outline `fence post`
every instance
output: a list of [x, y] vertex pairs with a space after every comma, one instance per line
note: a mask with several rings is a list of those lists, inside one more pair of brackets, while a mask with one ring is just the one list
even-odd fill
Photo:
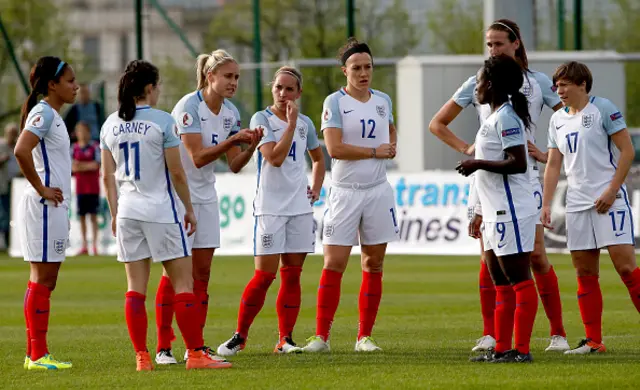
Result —
[[141, 60], [144, 56], [143, 45], [143, 29], [142, 25], [143, 21], [142, 19], [143, 7], [143, 0], [135, 0], [135, 12], [136, 34], [137, 58]]
[[263, 109], [262, 96], [262, 73], [261, 75], [262, 68], [261, 64], [262, 60], [261, 49], [262, 48], [260, 32], [260, 0], [253, 0], [253, 14], [254, 24], [253, 39], [254, 61], [257, 65], [255, 72], [255, 95], [256, 111]]
[[347, 30], [347, 38], [354, 37], [355, 37], [355, 4], [355, 0], [347, 0], [346, 3]]

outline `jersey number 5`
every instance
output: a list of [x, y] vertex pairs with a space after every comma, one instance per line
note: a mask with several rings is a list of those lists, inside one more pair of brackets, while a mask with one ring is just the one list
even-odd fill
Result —
[[[362, 138], [367, 138], [374, 139], [376, 138], [374, 134], [376, 122], [372, 118], [365, 122], [365, 119], [361, 119], [360, 121], [362, 125]], [[367, 125], [371, 126], [367, 136]]]
[[123, 142], [119, 144], [119, 149], [123, 151], [124, 157], [125, 172], [126, 176], [130, 177], [129, 150], [130, 148], [133, 152], [134, 180], [140, 180], [140, 142], [133, 142], [130, 144], [127, 142]]

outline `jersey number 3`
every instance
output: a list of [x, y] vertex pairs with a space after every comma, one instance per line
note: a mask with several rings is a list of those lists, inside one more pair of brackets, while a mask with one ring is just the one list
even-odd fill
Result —
[[129, 155], [130, 157], [129, 149], [131, 149], [133, 153], [134, 176], [134, 180], [140, 180], [140, 142], [133, 142], [129, 144], [128, 142], [123, 142], [119, 144], [119, 149], [123, 151], [124, 157], [125, 173], [128, 178], [131, 174], [130, 170]]

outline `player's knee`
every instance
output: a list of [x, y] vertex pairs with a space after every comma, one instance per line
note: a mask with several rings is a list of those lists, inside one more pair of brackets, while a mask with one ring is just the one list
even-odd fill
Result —
[[597, 268], [584, 266], [577, 266], [576, 269], [576, 273], [578, 277], [593, 276], [598, 276], [599, 272]]
[[626, 262], [628, 263], [614, 265], [617, 272], [620, 276], [627, 276], [631, 274], [637, 267], [637, 265], [632, 262]]
[[531, 268], [535, 274], [544, 274], [550, 271], [550, 264], [546, 255], [543, 248], [536, 248], [531, 254], [530, 258], [531, 264]]
[[211, 264], [198, 264], [194, 263], [193, 266], [193, 279], [201, 281], [207, 283], [209, 282], [211, 270]]
[[382, 272], [383, 266], [383, 257], [375, 256], [363, 256], [361, 261], [362, 269], [367, 272], [372, 273], [378, 273]]

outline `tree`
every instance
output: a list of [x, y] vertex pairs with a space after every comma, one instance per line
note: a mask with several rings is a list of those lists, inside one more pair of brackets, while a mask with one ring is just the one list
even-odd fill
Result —
[[[262, 0], [260, 18], [263, 62], [294, 62], [298, 59], [318, 59], [335, 58], [339, 47], [346, 42], [346, 19], [344, 2], [332, 0]], [[359, 2], [357, 13], [357, 38], [367, 42], [371, 47], [374, 54], [374, 64], [376, 57], [403, 57], [419, 42], [418, 29], [412, 24], [402, 0], [396, 0], [385, 6], [381, 0]], [[203, 51], [209, 52], [217, 48], [226, 48], [241, 62], [253, 62], [253, 17], [251, 0], [237, 0], [224, 6], [214, 16], [204, 41], [209, 45]], [[303, 96], [301, 100], [302, 111], [318, 124], [324, 98], [344, 84], [344, 77], [340, 71], [336, 59], [336, 66], [303, 67]], [[234, 101], [238, 102], [246, 120], [254, 112], [253, 102], [255, 87], [251, 71], [243, 71], [238, 92]], [[377, 67], [374, 78], [374, 86], [390, 94], [393, 99], [395, 93], [395, 75], [392, 69]], [[263, 67], [263, 79], [269, 81], [276, 69]], [[265, 85], [262, 92], [266, 102], [270, 102], [270, 88]], [[193, 80], [187, 90], [193, 90]], [[171, 68], [170, 72], [179, 71]]]
[[[55, 55], [75, 64], [79, 62], [81, 57], [70, 49], [70, 34], [60, 16], [58, 8], [52, 0], [0, 0], [1, 16], [19, 60], [23, 71], [28, 80], [28, 74], [31, 66], [43, 55]], [[0, 97], [0, 114], [14, 109], [20, 105], [25, 96], [17, 74], [11, 60], [4, 40], [0, 39]], [[17, 116], [13, 115], [5, 119], [15, 120]]]
[[438, 53], [455, 54], [483, 54], [483, 42], [480, 34], [483, 30], [484, 26], [483, 15], [483, 0], [470, 0], [463, 3], [457, 0], [443, 0], [433, 9], [427, 12], [426, 16], [427, 22], [427, 27], [430, 34], [430, 42], [433, 50]]

